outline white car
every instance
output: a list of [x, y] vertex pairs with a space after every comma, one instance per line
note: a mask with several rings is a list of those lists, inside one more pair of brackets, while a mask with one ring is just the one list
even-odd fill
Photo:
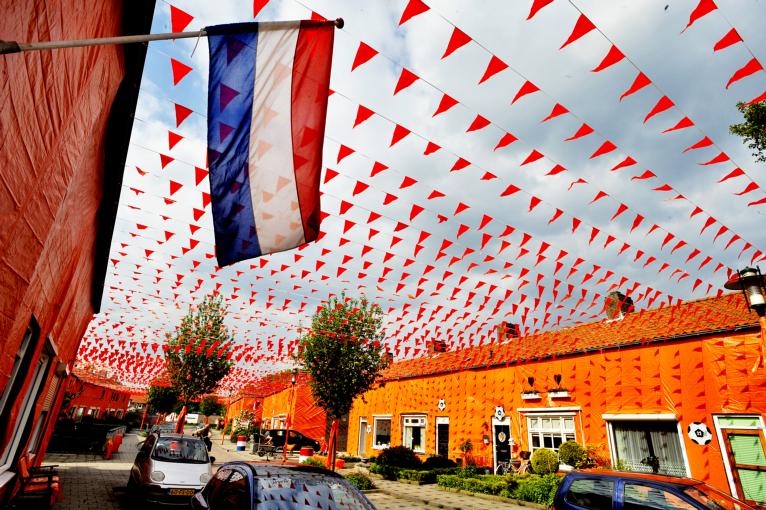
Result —
[[181, 434], [156, 432], [149, 435], [141, 445], [131, 470], [128, 482], [128, 494], [132, 497], [151, 503], [188, 505], [192, 496], [202, 489], [212, 475], [211, 465], [215, 459], [209, 456], [204, 442], [198, 438]]

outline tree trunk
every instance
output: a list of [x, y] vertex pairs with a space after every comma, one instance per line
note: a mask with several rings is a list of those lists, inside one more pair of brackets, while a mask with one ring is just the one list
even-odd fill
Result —
[[334, 472], [335, 470], [335, 458], [337, 439], [337, 435], [339, 424], [339, 419], [335, 418], [334, 417], [331, 428], [329, 441], [328, 446], [328, 454], [327, 463], [326, 467]]
[[178, 419], [178, 420], [176, 424], [175, 431], [177, 433], [183, 433], [183, 429], [186, 417], [187, 412], [187, 408], [185, 404], [179, 414]]

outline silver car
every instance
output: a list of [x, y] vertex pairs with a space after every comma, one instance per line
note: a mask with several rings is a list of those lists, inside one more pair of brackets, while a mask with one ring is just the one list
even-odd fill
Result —
[[146, 440], [142, 443], [131, 470], [128, 482], [128, 494], [131, 498], [152, 503], [188, 505], [191, 497], [201, 490], [212, 476], [211, 464], [216, 460], [208, 455], [207, 448], [202, 439], [182, 434], [156, 432], [149, 435]]

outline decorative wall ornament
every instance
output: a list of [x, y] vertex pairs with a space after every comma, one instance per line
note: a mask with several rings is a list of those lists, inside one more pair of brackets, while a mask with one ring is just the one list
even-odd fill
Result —
[[444, 411], [446, 407], [446, 403], [445, 399], [440, 399], [438, 402], [437, 407], [440, 411]]
[[697, 444], [702, 446], [707, 445], [711, 442], [712, 438], [712, 434], [709, 428], [704, 423], [698, 422], [693, 422], [687, 426], [687, 434], [690, 439]]
[[496, 406], [495, 409], [494, 416], [498, 421], [502, 421], [504, 420], [506, 415], [505, 416], [504, 407], [502, 406]]

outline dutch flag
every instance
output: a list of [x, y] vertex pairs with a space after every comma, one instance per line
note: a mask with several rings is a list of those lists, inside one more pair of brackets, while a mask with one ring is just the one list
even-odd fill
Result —
[[330, 22], [297, 21], [262, 24], [250, 23], [207, 27], [210, 58], [208, 106], [208, 162], [218, 265], [222, 267], [246, 259], [294, 248], [317, 239], [320, 225], [320, 203], [319, 186], [333, 44], [334, 26]]

